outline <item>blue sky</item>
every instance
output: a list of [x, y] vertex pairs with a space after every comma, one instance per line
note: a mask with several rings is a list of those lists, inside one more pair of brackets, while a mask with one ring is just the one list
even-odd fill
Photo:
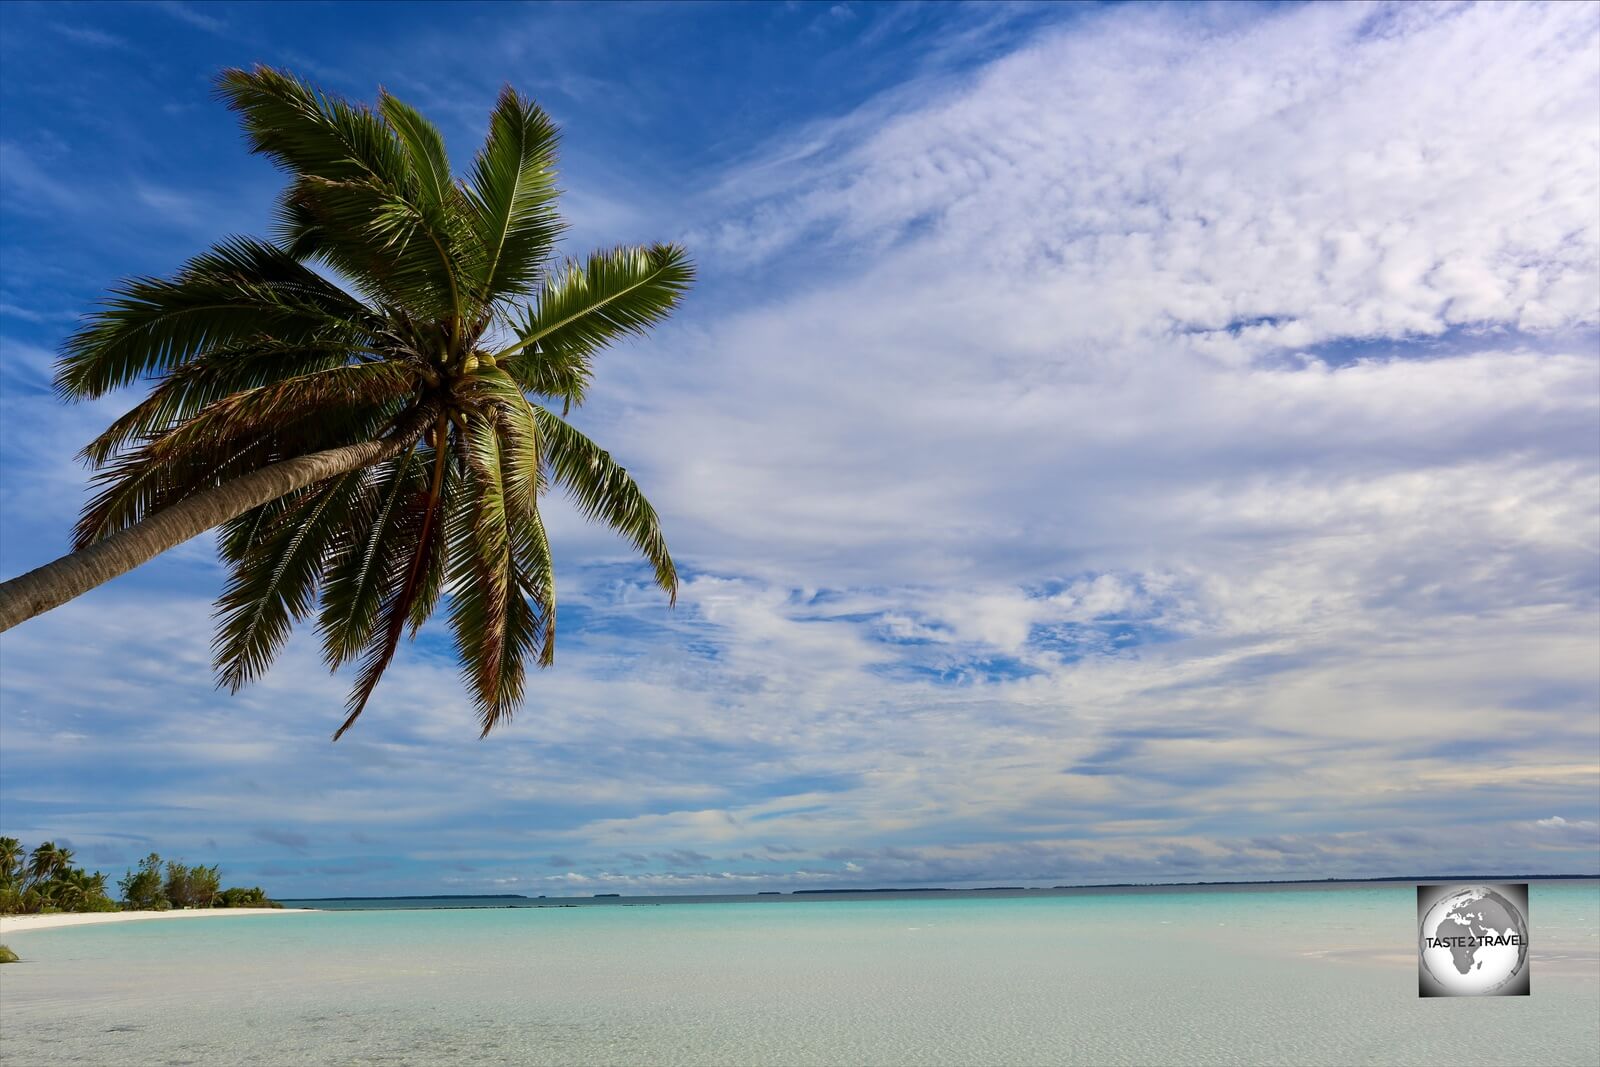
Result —
[[562, 124], [569, 254], [620, 241], [683, 240], [703, 278], [671, 326], [607, 356], [580, 422], [625, 462], [655, 500], [688, 581], [672, 612], [619, 543], [552, 503], [564, 621], [559, 655], [512, 726], [479, 743], [441, 625], [403, 650], [358, 729], [331, 747], [347, 680], [326, 676], [312, 641], [294, 641], [267, 678], [236, 698], [211, 688], [208, 614], [222, 578], [206, 537], [0, 639], [0, 827], [31, 842], [50, 836], [116, 873], [149, 849], [209, 861], [278, 893], [702, 891], [865, 885], [1600, 871], [1600, 17], [1592, 5], [1083, 6], [794, 4], [624, 6], [10, 4], [0, 16], [0, 573], [11, 576], [61, 552], [86, 479], [72, 455], [129, 397], [68, 409], [47, 392], [53, 350], [118, 277], [162, 273], [226, 233], [265, 233], [278, 180], [208, 93], [218, 68], [266, 61], [363, 100], [383, 85], [439, 122], [458, 162], [471, 156], [502, 83], [533, 93]]

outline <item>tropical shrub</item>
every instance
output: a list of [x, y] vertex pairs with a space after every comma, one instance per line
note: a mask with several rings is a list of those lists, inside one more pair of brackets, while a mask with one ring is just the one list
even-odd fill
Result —
[[163, 891], [172, 908], [206, 908], [211, 907], [220, 890], [220, 876], [218, 866], [207, 867], [202, 865], [186, 866], [180, 861], [169, 861], [166, 866], [167, 875]]
[[129, 910], [167, 910], [171, 905], [165, 891], [161, 868], [161, 860], [158, 854], [151, 853], [141, 861], [137, 869], [129, 872], [118, 883], [124, 909]]
[[227, 908], [282, 908], [281, 904], [268, 898], [260, 887], [244, 888], [238, 886], [221, 891], [213, 906]]

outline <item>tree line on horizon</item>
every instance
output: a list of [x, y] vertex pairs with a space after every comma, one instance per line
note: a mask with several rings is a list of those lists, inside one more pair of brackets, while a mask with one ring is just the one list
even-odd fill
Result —
[[221, 887], [220, 866], [187, 865], [180, 861], [164, 861], [153, 851], [116, 883], [121, 897], [113, 899], [107, 891], [107, 875], [98, 871], [92, 874], [73, 864], [74, 852], [47, 840], [29, 852], [16, 837], [0, 837], [0, 914], [30, 914], [110, 912], [124, 910], [164, 910], [206, 908], [281, 907], [259, 887]]

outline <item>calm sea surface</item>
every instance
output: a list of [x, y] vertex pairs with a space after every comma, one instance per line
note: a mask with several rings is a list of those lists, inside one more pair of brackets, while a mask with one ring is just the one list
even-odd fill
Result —
[[575, 906], [508, 907], [458, 900], [432, 910], [332, 910], [316, 914], [137, 923], [6, 935], [26, 962], [0, 968], [0, 1062], [7, 1064], [1175, 1064], [1600, 1064], [1600, 883], [1535, 883], [1531, 889], [1532, 997], [1419, 1000], [1415, 984], [1415, 891], [1409, 886], [1256, 888], [1053, 894], [930, 894], [918, 897], [783, 897], [695, 903], [612, 901]]

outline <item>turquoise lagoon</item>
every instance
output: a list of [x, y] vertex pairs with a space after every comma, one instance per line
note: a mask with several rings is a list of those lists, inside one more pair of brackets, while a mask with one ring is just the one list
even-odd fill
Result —
[[1600, 883], [1568, 882], [1532, 886], [1533, 995], [1525, 998], [1418, 999], [1416, 986], [1414, 890], [1408, 885], [1257, 887], [1054, 893], [589, 902], [588, 906], [395, 908], [61, 929], [7, 935], [26, 962], [0, 969], [0, 1062], [7, 1064], [1395, 1064], [1600, 1064]]

